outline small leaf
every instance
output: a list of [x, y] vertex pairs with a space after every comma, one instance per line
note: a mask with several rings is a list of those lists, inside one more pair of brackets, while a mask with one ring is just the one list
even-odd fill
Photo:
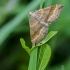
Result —
[[26, 46], [25, 43], [24, 39], [21, 38], [20, 41], [22, 46], [28, 53], [30, 56], [31, 49], [28, 49], [30, 48]]
[[36, 45], [37, 46], [41, 46], [42, 45], [51, 39], [57, 32], [58, 31], [53, 31], [49, 32], [45, 39], [41, 41], [41, 42]]
[[51, 54], [51, 50], [49, 45], [47, 44], [45, 44], [41, 46], [39, 54], [38, 63], [38, 68], [36, 69], [40, 70], [44, 70], [46, 67], [50, 58]]

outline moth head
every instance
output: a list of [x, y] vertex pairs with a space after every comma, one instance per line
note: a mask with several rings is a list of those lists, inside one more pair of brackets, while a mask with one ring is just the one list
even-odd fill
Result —
[[57, 8], [60, 12], [62, 10], [63, 6], [64, 5], [58, 4], [56, 4], [56, 10]]

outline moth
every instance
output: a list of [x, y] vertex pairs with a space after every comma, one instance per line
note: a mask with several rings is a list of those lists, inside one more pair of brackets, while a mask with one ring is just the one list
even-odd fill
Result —
[[33, 12], [30, 12], [29, 15], [29, 19], [30, 31], [31, 41], [34, 46], [40, 42], [40, 41], [44, 39], [48, 32], [48, 30], [49, 24], [50, 24], [58, 19], [59, 16], [62, 9], [63, 5], [59, 4], [55, 4], [57, 5], [53, 5], [42, 9], [37, 10]]

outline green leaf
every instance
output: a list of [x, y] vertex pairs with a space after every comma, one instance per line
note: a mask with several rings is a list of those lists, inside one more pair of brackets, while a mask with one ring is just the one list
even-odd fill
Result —
[[31, 49], [28, 49], [30, 48], [26, 46], [25, 43], [24, 39], [21, 38], [20, 41], [22, 46], [28, 53], [30, 56]]
[[45, 44], [41, 46], [40, 49], [38, 61], [38, 66], [37, 64], [38, 68], [36, 69], [40, 70], [44, 70], [46, 67], [50, 58], [51, 54], [51, 50], [49, 45], [47, 44]]
[[45, 39], [41, 41], [41, 42], [36, 45], [36, 46], [40, 46], [44, 44], [52, 38], [57, 32], [58, 31], [53, 31], [49, 32], [49, 33], [45, 38]]

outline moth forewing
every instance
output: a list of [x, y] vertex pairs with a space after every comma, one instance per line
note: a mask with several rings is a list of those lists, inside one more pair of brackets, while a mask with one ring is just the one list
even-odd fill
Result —
[[57, 20], [59, 16], [63, 6], [64, 5], [58, 4], [51, 6], [41, 9], [37, 10], [33, 12], [28, 13], [30, 14], [29, 22], [30, 28], [30, 33], [32, 44], [35, 45], [39, 43], [40, 41], [44, 39], [48, 32], [48, 28], [49, 24]]

